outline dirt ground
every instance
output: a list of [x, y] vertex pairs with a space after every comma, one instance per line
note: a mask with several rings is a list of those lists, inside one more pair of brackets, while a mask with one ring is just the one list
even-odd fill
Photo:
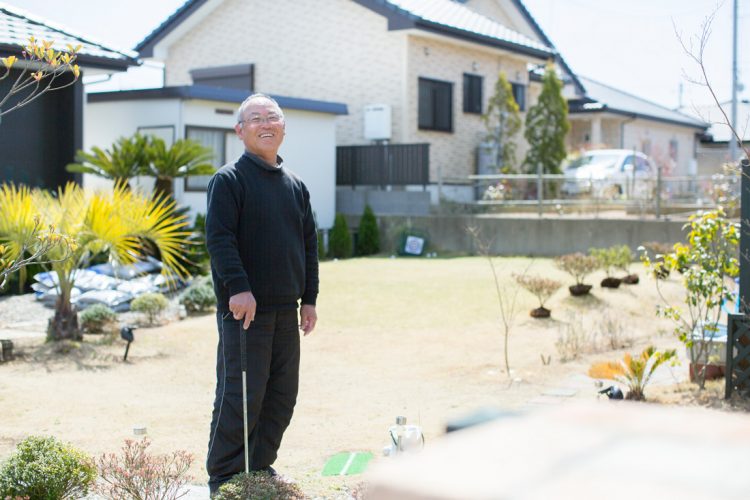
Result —
[[[658, 300], [654, 283], [636, 264], [642, 283], [613, 290], [599, 288], [603, 273], [595, 273], [586, 281], [596, 284], [591, 297], [572, 298], [563, 286], [548, 303], [553, 318], [539, 321], [528, 316], [536, 300], [522, 289], [518, 295], [518, 315], [509, 342], [510, 376], [504, 370], [500, 315], [489, 265], [483, 258], [431, 259], [415, 260], [378, 258], [322, 263], [318, 330], [302, 340], [301, 388], [295, 415], [285, 436], [276, 467], [297, 480], [308, 494], [333, 499], [360, 481], [362, 477], [321, 477], [320, 472], [327, 458], [341, 451], [371, 451], [378, 458], [387, 442], [387, 430], [398, 414], [423, 427], [427, 442], [443, 434], [446, 422], [481, 408], [529, 411], [529, 402], [546, 391], [565, 386], [572, 376], [580, 382], [592, 361], [613, 360], [653, 342], [659, 348], [678, 347], [669, 322], [655, 317]], [[125, 345], [120, 339], [108, 344], [96, 336], [87, 336], [83, 344], [61, 348], [38, 339], [17, 339], [18, 360], [0, 365], [0, 459], [7, 456], [18, 441], [30, 434], [49, 434], [73, 443], [93, 455], [117, 451], [137, 426], [146, 426], [155, 453], [185, 448], [195, 456], [192, 472], [196, 485], [207, 481], [204, 466], [215, 381], [216, 325], [213, 313], [158, 327], [138, 329], [126, 364], [121, 361]], [[587, 336], [598, 332], [601, 347], [615, 330], [635, 343], [627, 349], [581, 352], [581, 358], [563, 363], [555, 343], [562, 334], [576, 327]], [[546, 259], [536, 259], [528, 272], [558, 279], [567, 286], [572, 280]], [[523, 272], [530, 259], [497, 259], [506, 290], [511, 272]], [[662, 282], [664, 294], [674, 302], [682, 296], [677, 277]], [[593, 380], [574, 397], [597, 398]], [[676, 369], [671, 375], [677, 383], [687, 370]], [[594, 350], [590, 336], [585, 351]]]

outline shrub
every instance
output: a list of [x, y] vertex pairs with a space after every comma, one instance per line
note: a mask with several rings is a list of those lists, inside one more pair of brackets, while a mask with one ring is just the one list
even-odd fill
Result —
[[330, 257], [340, 259], [352, 257], [352, 240], [346, 220], [343, 214], [337, 214], [330, 234], [329, 243], [329, 253]]
[[170, 305], [168, 300], [162, 293], [146, 293], [134, 299], [131, 303], [131, 311], [138, 312], [144, 314], [147, 316], [149, 324], [153, 325], [159, 316]]
[[593, 364], [589, 370], [589, 376], [595, 378], [615, 380], [627, 385], [629, 390], [625, 399], [638, 400], [645, 400], [644, 390], [655, 370], [662, 364], [677, 357], [674, 349], [662, 352], [656, 350], [654, 346], [647, 346], [640, 355], [634, 358], [629, 354], [625, 354], [624, 359], [616, 362], [604, 362]]
[[701, 390], [705, 388], [705, 367], [697, 369], [701, 362], [712, 348], [713, 338], [722, 315], [722, 302], [735, 300], [728, 282], [739, 274], [739, 263], [740, 223], [729, 220], [721, 208], [708, 212], [699, 212], [689, 218], [687, 244], [676, 243], [672, 252], [654, 257], [662, 258], [663, 262], [652, 262], [647, 254], [642, 257], [647, 268], [655, 272], [661, 269], [681, 271], [685, 289], [684, 308], [666, 302], [658, 308], [658, 314], [674, 321], [676, 334], [689, 350], [695, 380]]
[[644, 263], [647, 261], [651, 263], [646, 267], [650, 267], [654, 276], [658, 279], [665, 279], [669, 276], [670, 272], [664, 261], [664, 256], [672, 252], [673, 246], [671, 245], [659, 242], [646, 242], [638, 250], [643, 252], [641, 258]]
[[207, 312], [213, 309], [216, 305], [216, 297], [212, 286], [204, 282], [197, 282], [186, 289], [181, 295], [179, 300], [188, 312]]
[[623, 271], [628, 275], [630, 274], [630, 264], [634, 261], [634, 256], [628, 245], [614, 246], [613, 248], [616, 255], [615, 262], [615, 267]]
[[621, 321], [608, 313], [604, 313], [600, 318], [598, 325], [598, 331], [605, 342], [604, 349], [610, 349], [614, 350], [632, 346], [635, 340], [632, 335], [626, 332]]
[[574, 253], [561, 256], [555, 259], [555, 263], [557, 267], [571, 275], [575, 280], [577, 285], [582, 285], [585, 277], [597, 269], [598, 265], [596, 258], [579, 253]]
[[589, 254], [595, 258], [600, 268], [604, 270], [607, 277], [612, 277], [615, 269], [618, 268], [621, 260], [617, 247], [610, 247], [608, 248], [593, 248], [589, 249]]
[[152, 455], [146, 450], [151, 443], [147, 437], [140, 441], [126, 440], [120, 457], [114, 454], [103, 454], [98, 461], [100, 476], [104, 483], [97, 487], [98, 492], [107, 498], [139, 500], [158, 500], [179, 498], [178, 491], [192, 479], [187, 473], [193, 461], [193, 456], [183, 450], [164, 455]]
[[366, 205], [363, 216], [361, 217], [358, 234], [357, 245], [357, 255], [363, 256], [376, 254], [380, 251], [379, 232], [376, 218], [370, 206]]
[[564, 362], [576, 359], [582, 354], [590, 349], [595, 342], [594, 336], [588, 334], [579, 315], [571, 319], [560, 331], [557, 339], [555, 345], [562, 362]]
[[96, 468], [92, 459], [81, 451], [52, 437], [30, 436], [22, 441], [0, 470], [0, 498], [26, 497], [36, 500], [55, 500], [65, 498], [81, 498], [86, 496], [90, 487], [96, 479]]
[[264, 472], [252, 472], [248, 474], [243, 473], [236, 475], [233, 479], [226, 483], [220, 488], [216, 500], [276, 499], [301, 500], [307, 498], [296, 484], [282, 481], [275, 478]]
[[110, 326], [116, 322], [117, 318], [117, 314], [109, 307], [103, 304], [95, 304], [82, 311], [79, 315], [80, 325], [83, 330], [89, 333], [104, 333], [106, 327]]
[[514, 278], [518, 284], [537, 297], [540, 308], [544, 308], [544, 304], [551, 296], [556, 291], [563, 285], [560, 282], [539, 276], [529, 275], [514, 275]]

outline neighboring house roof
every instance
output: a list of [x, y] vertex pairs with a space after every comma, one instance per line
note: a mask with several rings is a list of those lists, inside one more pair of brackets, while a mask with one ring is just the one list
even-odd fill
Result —
[[[716, 105], [695, 106], [691, 108], [685, 108], [685, 112], [692, 114], [710, 123], [710, 127], [701, 139], [701, 142], [728, 143], [730, 139], [733, 135], [725, 120], [731, 120], [731, 102], [721, 104], [726, 115], [726, 119], [719, 109]], [[737, 113], [737, 120], [736, 129], [738, 134], [747, 145], [750, 145], [750, 100], [746, 99], [738, 100]]]
[[570, 114], [598, 112], [607, 112], [637, 118], [642, 118], [704, 130], [710, 125], [703, 121], [683, 113], [668, 108], [609, 86], [584, 77], [579, 77], [586, 90], [586, 98], [569, 101], [569, 110]]
[[[555, 57], [555, 49], [515, 31], [452, 0], [353, 0], [358, 4], [386, 17], [388, 21], [389, 30], [407, 29], [414, 28], [441, 34], [519, 53], [541, 59]], [[189, 0], [134, 48], [143, 57], [152, 57], [156, 45], [190, 16], [207, 3], [215, 3], [217, 0]]]
[[[196, 85], [178, 86], [145, 89], [92, 93], [87, 93], [87, 100], [91, 103], [149, 99], [165, 99], [176, 98], [186, 100], [204, 100], [241, 103], [248, 97], [248, 91], [242, 90]], [[291, 109], [341, 115], [348, 114], [347, 105], [341, 103], [289, 97], [272, 95], [282, 109]]]
[[82, 67], [124, 71], [129, 67], [138, 65], [137, 54], [117, 50], [91, 40], [33, 15], [19, 8], [0, 3], [0, 54], [9, 54], [21, 56], [23, 49], [29, 42], [31, 35], [39, 41], [54, 41], [54, 48], [58, 50], [65, 50], [67, 44], [74, 46], [81, 45], [76, 62]]

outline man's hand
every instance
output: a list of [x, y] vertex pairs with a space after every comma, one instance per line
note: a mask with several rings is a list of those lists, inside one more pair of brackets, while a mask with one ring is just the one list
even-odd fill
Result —
[[235, 320], [240, 320], [244, 319], [243, 329], [247, 330], [255, 317], [257, 305], [256, 301], [252, 293], [248, 291], [231, 296], [229, 300], [229, 308], [232, 313]]
[[317, 315], [316, 310], [314, 305], [302, 304], [300, 311], [300, 327], [303, 331], [305, 336], [306, 336], [313, 331], [317, 322]]

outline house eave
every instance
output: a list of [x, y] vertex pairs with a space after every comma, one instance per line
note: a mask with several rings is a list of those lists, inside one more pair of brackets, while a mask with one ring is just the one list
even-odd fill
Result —
[[[87, 102], [92, 103], [129, 101], [136, 100], [174, 99], [187, 100], [198, 100], [213, 101], [238, 104], [244, 101], [248, 96], [248, 91], [196, 85], [189, 86], [179, 86], [94, 93], [87, 94]], [[348, 115], [348, 109], [346, 104], [341, 103], [283, 96], [272, 95], [283, 109], [290, 109], [323, 113], [337, 115]]]
[[[100, 57], [79, 53], [76, 57], [75, 63], [84, 69], [89, 68], [101, 69], [111, 71], [127, 71], [127, 69], [141, 64], [137, 59], [123, 56], [123, 59], [119, 59]], [[0, 43], [0, 54], [14, 55], [23, 58], [23, 54], [24, 48], [18, 45], [12, 44], [4, 44]]]
[[545, 61], [555, 57], [555, 52], [548, 52], [482, 35], [423, 20], [419, 20], [414, 23], [414, 27], [426, 31], [476, 43], [524, 55], [541, 61]]
[[602, 105], [601, 107], [594, 109], [586, 109], [582, 108], [578, 109], [569, 109], [569, 115], [580, 115], [600, 113], [609, 113], [635, 119], [644, 119], [657, 122], [691, 128], [703, 132], [708, 129], [709, 125], [708, 124], [700, 125], [693, 123], [684, 122], [646, 114], [639, 113], [610, 107], [606, 105]]

